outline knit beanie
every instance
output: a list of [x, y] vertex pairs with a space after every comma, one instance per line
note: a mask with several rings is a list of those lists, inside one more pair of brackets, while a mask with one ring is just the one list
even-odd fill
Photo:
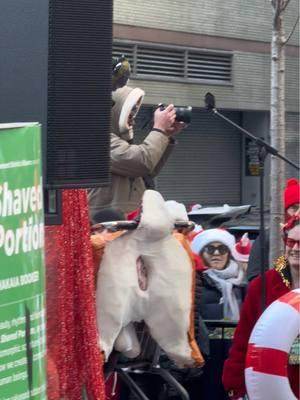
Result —
[[196, 235], [192, 241], [191, 244], [192, 251], [197, 254], [201, 252], [206, 245], [212, 242], [219, 242], [226, 245], [229, 249], [231, 253], [235, 244], [235, 237], [227, 231], [223, 229], [216, 229], [211, 229], [205, 230]]
[[292, 178], [287, 181], [285, 190], [284, 191], [284, 208], [285, 210], [291, 206], [295, 204], [300, 203], [300, 187], [299, 182], [296, 178]]
[[248, 233], [246, 232], [241, 238], [234, 246], [232, 252], [233, 258], [237, 261], [244, 262], [248, 262], [250, 253], [252, 246], [250, 239], [248, 237]]

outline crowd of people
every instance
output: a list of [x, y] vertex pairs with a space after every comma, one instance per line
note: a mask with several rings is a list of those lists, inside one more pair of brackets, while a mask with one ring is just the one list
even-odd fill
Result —
[[[196, 273], [195, 286], [195, 319], [196, 337], [200, 349], [206, 346], [203, 331], [209, 340], [210, 348], [203, 351], [207, 363], [200, 373], [182, 371], [181, 378], [178, 369], [175, 374], [189, 393], [191, 399], [242, 399], [246, 394], [244, 374], [246, 352], [250, 334], [261, 313], [260, 280], [259, 235], [253, 246], [246, 233], [238, 240], [224, 228], [200, 230], [189, 235], [191, 249], [193, 254]], [[154, 178], [166, 161], [176, 142], [175, 136], [184, 128], [184, 123], [176, 121], [174, 106], [169, 104], [164, 110], [156, 109], [153, 118], [153, 127], [142, 144], [135, 144], [133, 130], [135, 117], [143, 101], [144, 93], [141, 89], [126, 86], [113, 92], [111, 147], [111, 167], [112, 179], [110, 187], [92, 189], [89, 193], [89, 205], [91, 224], [104, 221], [107, 210], [114, 210], [116, 216], [125, 218], [139, 215], [135, 210], [139, 207], [144, 191], [148, 188], [155, 189]], [[297, 179], [292, 179], [287, 182], [284, 194], [285, 217], [283, 231], [285, 250], [284, 254], [265, 275], [266, 293], [266, 307], [286, 292], [299, 287], [299, 239], [300, 235], [299, 216], [299, 183]], [[237, 324], [234, 335], [229, 332], [226, 338], [218, 336], [218, 331], [210, 327], [207, 331], [203, 321], [231, 321]], [[299, 397], [299, 365], [289, 365], [289, 377], [294, 394]], [[177, 399], [176, 393], [165, 398]]]

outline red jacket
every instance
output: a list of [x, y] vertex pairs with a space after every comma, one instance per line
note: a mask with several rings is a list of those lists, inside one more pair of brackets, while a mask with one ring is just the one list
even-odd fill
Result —
[[[230, 395], [234, 400], [245, 395], [246, 391], [244, 376], [245, 362], [249, 338], [256, 322], [259, 318], [261, 314], [261, 300], [260, 291], [261, 279], [258, 277], [251, 282], [241, 311], [240, 320], [235, 332], [232, 347], [229, 354], [229, 358], [225, 362], [223, 372], [223, 383], [225, 390], [230, 391]], [[286, 285], [277, 271], [273, 269], [266, 272], [265, 276], [266, 288], [266, 307], [290, 290]], [[299, 398], [299, 365], [289, 365], [288, 369], [290, 384], [295, 395]]]

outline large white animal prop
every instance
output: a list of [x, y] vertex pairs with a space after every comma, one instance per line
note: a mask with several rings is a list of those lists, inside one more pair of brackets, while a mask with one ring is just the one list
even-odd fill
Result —
[[134, 321], [144, 321], [148, 327], [152, 337], [168, 355], [179, 367], [203, 365], [203, 358], [194, 339], [193, 312], [193, 298], [194, 273], [192, 261], [185, 249], [172, 234], [174, 227], [174, 212], [170, 212], [159, 192], [148, 190], [143, 195], [142, 211], [139, 223], [135, 230], [127, 232], [106, 245], [97, 278], [96, 302], [97, 306], [97, 321], [100, 340], [100, 347], [103, 351], [107, 360], [113, 348], [124, 353], [131, 358], [137, 356], [140, 350], [133, 324]]

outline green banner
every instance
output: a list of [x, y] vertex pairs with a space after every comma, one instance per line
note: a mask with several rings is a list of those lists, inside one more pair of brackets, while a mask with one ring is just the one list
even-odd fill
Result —
[[45, 339], [44, 260], [44, 223], [42, 189], [41, 156], [41, 130], [39, 124], [0, 124], [0, 280], [0, 400], [46, 399]]

